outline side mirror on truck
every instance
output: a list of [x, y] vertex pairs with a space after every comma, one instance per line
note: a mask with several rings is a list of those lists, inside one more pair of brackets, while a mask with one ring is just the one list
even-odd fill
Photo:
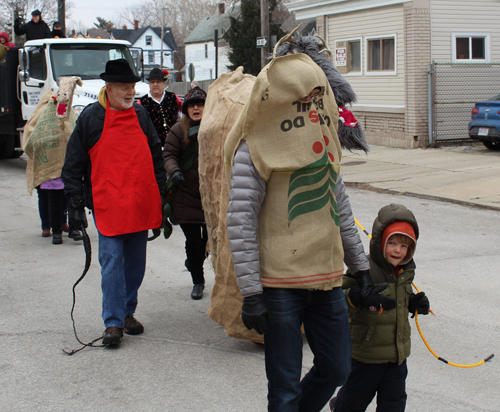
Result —
[[20, 48], [18, 52], [19, 52], [19, 81], [23, 82], [27, 82], [30, 78], [28, 72], [27, 73], [28, 63], [28, 55], [25, 50], [24, 48]]

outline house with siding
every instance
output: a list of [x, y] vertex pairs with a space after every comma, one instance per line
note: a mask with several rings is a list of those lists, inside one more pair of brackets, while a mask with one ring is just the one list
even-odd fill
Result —
[[185, 62], [187, 67], [192, 63], [195, 69], [195, 80], [200, 81], [216, 79], [216, 51], [214, 39], [215, 30], [218, 30], [217, 74], [226, 73], [231, 71], [228, 67], [230, 64], [228, 57], [229, 48], [228, 44], [222, 37], [226, 31], [230, 28], [230, 16], [237, 18], [240, 7], [232, 7], [226, 12], [224, 3], [218, 3], [218, 14], [204, 18], [200, 22], [184, 41], [185, 47]]
[[[303, 0], [287, 5], [288, 9], [295, 13], [297, 20], [316, 18], [317, 34], [326, 40], [339, 70], [352, 85], [358, 97], [358, 102], [352, 106], [353, 111], [365, 130], [369, 143], [395, 147], [410, 148], [427, 146], [429, 140], [428, 125], [428, 71], [430, 62], [467, 63], [488, 63], [500, 60], [500, 0]], [[493, 94], [499, 91], [491, 89]]]
[[174, 65], [174, 54], [177, 50], [176, 43], [170, 27], [164, 27], [163, 32], [163, 41], [161, 36], [162, 32], [161, 27], [153, 27], [149, 26], [141, 28], [138, 27], [137, 20], [134, 29], [119, 29], [111, 28], [110, 35], [113, 38], [129, 41], [132, 45], [132, 54], [135, 59], [138, 51], [133, 49], [135, 47], [143, 49], [144, 70], [147, 75], [153, 68], [158, 68], [161, 66], [162, 40], [163, 42], [163, 67], [173, 74], [175, 74]]

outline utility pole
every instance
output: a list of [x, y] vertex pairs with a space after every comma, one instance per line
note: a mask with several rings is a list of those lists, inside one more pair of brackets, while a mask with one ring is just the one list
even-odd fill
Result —
[[165, 23], [164, 12], [167, 8], [166, 7], [162, 7], [162, 11], [161, 28], [161, 52], [160, 67], [161, 71], [163, 69], [164, 57], [164, 29]]
[[215, 29], [214, 32], [214, 37], [215, 55], [215, 79], [219, 78], [218, 77], [218, 29]]
[[267, 44], [265, 47], [261, 47], [261, 69], [267, 64], [266, 57], [269, 51], [269, 43], [270, 45], [269, 36], [269, 0], [261, 0], [261, 36], [267, 38]]
[[58, 20], [61, 24], [61, 29], [66, 36], [65, 14], [65, 0], [57, 0], [58, 8]]

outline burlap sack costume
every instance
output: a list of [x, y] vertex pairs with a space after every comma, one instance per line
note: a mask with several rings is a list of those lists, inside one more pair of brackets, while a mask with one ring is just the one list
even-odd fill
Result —
[[[230, 173], [232, 158], [240, 140], [246, 139], [256, 168], [265, 180], [269, 179], [271, 171], [267, 166], [280, 158], [284, 144], [295, 144], [289, 153], [296, 158], [296, 188], [289, 186], [295, 200], [286, 207], [278, 207], [286, 216], [279, 217], [290, 221], [289, 227], [297, 229], [295, 242], [308, 233], [307, 227], [297, 222], [307, 220], [307, 213], [312, 211], [322, 214], [321, 220], [329, 223], [317, 230], [339, 231], [335, 200], [331, 196], [339, 167], [341, 152], [336, 133], [338, 125], [338, 112], [334, 99], [318, 99], [319, 109], [311, 112], [310, 102], [297, 104], [297, 98], [308, 95], [312, 89], [319, 86], [322, 94], [333, 95], [323, 72], [308, 56], [301, 54], [281, 57], [274, 60], [262, 71], [258, 78], [242, 74], [241, 68], [233, 73], [223, 75], [210, 87], [199, 134], [200, 150], [200, 190], [205, 213], [216, 280], [212, 293], [209, 316], [227, 329], [227, 334], [234, 337], [262, 341], [262, 337], [244, 327], [240, 319], [242, 300], [234, 272], [226, 229], [226, 219], [229, 187], [223, 180], [223, 158], [226, 157], [226, 172]], [[280, 259], [292, 260], [298, 274], [307, 265], [315, 264], [311, 256], [318, 256], [321, 249], [338, 250], [334, 257], [322, 253], [332, 271], [326, 274], [320, 271], [309, 287], [330, 288], [339, 282], [343, 271], [342, 250], [339, 236], [331, 236], [335, 245], [316, 245], [295, 255], [289, 244], [279, 245], [266, 255], [272, 258], [261, 262], [263, 284], [268, 272], [278, 268]], [[323, 191], [318, 203], [305, 205], [301, 198], [305, 180], [309, 181], [306, 196], [312, 195], [309, 189]], [[297, 138], [304, 135], [304, 128], [321, 128], [324, 137], [314, 142]], [[283, 170], [283, 181], [278, 177], [267, 183], [275, 186], [288, 185], [292, 170]], [[312, 181], [309, 172], [303, 173], [297, 170], [305, 164], [314, 170]], [[272, 227], [272, 221], [268, 220], [259, 227]], [[289, 158], [282, 165], [288, 169], [292, 163]], [[317, 261], [318, 267], [325, 267], [325, 261]], [[222, 144], [226, 139], [226, 150], [222, 154]], [[296, 71], [298, 61], [302, 70]], [[277, 282], [287, 282], [283, 278]], [[263, 247], [274, 247], [269, 244]], [[295, 287], [306, 287], [302, 284]]]
[[227, 207], [229, 200], [229, 188], [226, 182], [224, 160], [224, 144], [228, 134], [235, 123], [247, 100], [255, 81], [255, 76], [243, 74], [243, 68], [239, 67], [235, 72], [223, 74], [209, 87], [204, 109], [203, 117], [198, 134], [199, 150], [199, 168], [200, 190], [208, 233], [209, 246], [211, 253], [211, 259], [215, 274], [215, 282], [211, 292], [211, 298], [208, 316], [225, 328], [228, 335], [240, 339], [247, 339], [263, 343], [263, 336], [259, 335], [253, 330], [247, 330], [241, 320], [241, 309], [243, 300], [236, 281], [227, 232], [226, 221]]
[[[28, 121], [24, 130], [23, 149], [28, 156], [26, 171], [28, 192], [32, 194], [33, 189], [46, 181], [60, 177], [65, 157], [67, 144], [74, 128], [77, 116], [71, 109], [68, 119], [63, 122], [57, 119], [55, 99], [57, 93], [49, 90], [42, 97], [33, 114]], [[62, 130], [62, 123], [64, 123], [64, 130]]]

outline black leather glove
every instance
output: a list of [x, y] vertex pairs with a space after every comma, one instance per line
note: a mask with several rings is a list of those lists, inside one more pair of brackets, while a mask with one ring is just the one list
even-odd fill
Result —
[[263, 293], [260, 293], [255, 295], [245, 297], [243, 303], [242, 312], [241, 316], [245, 327], [249, 330], [253, 329], [260, 335], [267, 333], [269, 325], [272, 324], [272, 316], [268, 309], [265, 301], [265, 297]]
[[172, 184], [174, 185], [178, 185], [184, 183], [185, 180], [183, 174], [181, 170], [175, 170], [171, 176]]
[[412, 313], [412, 319], [417, 311], [420, 315], [426, 315], [429, 313], [430, 305], [429, 301], [424, 292], [420, 292], [416, 294], [411, 293], [408, 308], [410, 313]]
[[387, 287], [387, 283], [384, 283], [378, 286], [377, 286], [372, 289], [372, 293], [363, 299], [362, 294], [361, 288], [358, 286], [353, 286], [350, 290], [349, 295], [349, 299], [352, 304], [357, 307], [362, 307], [370, 311], [374, 312], [378, 311], [382, 308], [385, 310], [390, 310], [396, 308], [396, 299], [392, 297], [379, 294]]
[[77, 230], [81, 230], [82, 226], [86, 228], [88, 226], [87, 219], [85, 213], [85, 208], [84, 203], [82, 197], [77, 196], [69, 199], [68, 204], [69, 204], [68, 219], [69, 226]]
[[390, 310], [396, 308], [396, 299], [389, 296], [380, 295], [380, 293], [387, 288], [388, 284], [385, 282], [377, 286], [375, 286], [371, 278], [369, 269], [364, 271], [359, 271], [354, 275], [360, 287], [361, 305], [362, 306], [371, 311], [376, 311], [382, 308], [385, 310]]

